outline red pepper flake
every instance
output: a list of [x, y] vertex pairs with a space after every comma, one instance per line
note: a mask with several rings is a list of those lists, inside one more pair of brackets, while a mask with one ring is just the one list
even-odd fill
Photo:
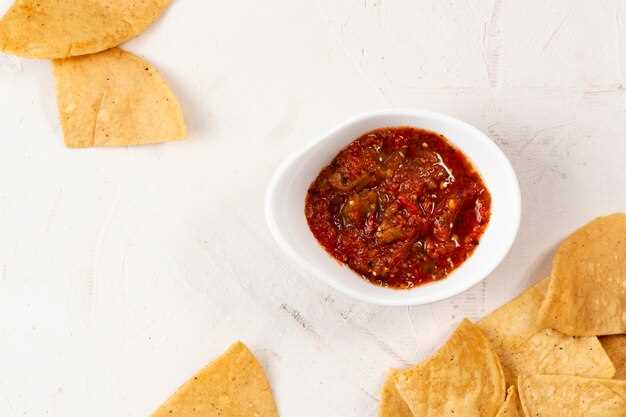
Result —
[[404, 207], [412, 213], [415, 214], [419, 214], [419, 209], [409, 198], [404, 195], [399, 195], [398, 199], [402, 206]]

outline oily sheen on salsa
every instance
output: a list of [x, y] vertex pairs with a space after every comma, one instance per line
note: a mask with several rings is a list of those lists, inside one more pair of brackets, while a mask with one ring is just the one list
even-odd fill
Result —
[[491, 197], [480, 176], [463, 153], [454, 147], [441, 135], [426, 130], [409, 127], [394, 127], [375, 130], [356, 139], [336, 156], [329, 166], [324, 168], [308, 190], [305, 205], [305, 215], [313, 235], [332, 256], [375, 284], [395, 288], [409, 288], [443, 278], [467, 259], [477, 246], [490, 218]]

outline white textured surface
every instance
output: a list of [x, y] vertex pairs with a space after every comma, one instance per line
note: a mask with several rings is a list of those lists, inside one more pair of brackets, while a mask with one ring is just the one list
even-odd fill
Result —
[[[192, 137], [185, 143], [133, 149], [68, 150], [62, 146], [49, 63], [0, 57], [0, 416], [101, 417], [146, 416], [190, 375], [236, 339], [246, 340], [266, 366], [283, 416], [363, 417], [376, 415], [379, 386], [388, 367], [407, 365], [431, 353], [462, 316], [477, 317], [505, 301], [547, 272], [547, 258], [563, 235], [595, 215], [626, 208], [624, 181], [626, 154], [626, 6], [622, 1], [532, 0], [523, 2], [476, 0], [452, 1], [353, 0], [208, 2], [177, 0], [162, 20], [145, 35], [126, 46], [163, 70], [184, 105]], [[451, 114], [473, 124], [492, 136], [510, 157], [522, 182], [524, 213], [520, 235], [509, 257], [484, 284], [451, 300], [413, 309], [376, 307], [347, 299], [288, 264], [267, 233], [262, 210], [263, 193], [273, 170], [287, 154], [354, 113], [390, 106], [422, 107]]]

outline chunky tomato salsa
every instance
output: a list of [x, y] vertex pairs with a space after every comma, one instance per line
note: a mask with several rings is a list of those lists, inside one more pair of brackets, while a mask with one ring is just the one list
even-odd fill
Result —
[[410, 127], [394, 127], [375, 130], [356, 139], [336, 156], [330, 165], [324, 168], [308, 190], [305, 206], [305, 215], [313, 235], [332, 256], [375, 284], [395, 288], [409, 288], [443, 278], [465, 261], [477, 246], [490, 218], [491, 197], [480, 176], [463, 153], [454, 147], [440, 134]]

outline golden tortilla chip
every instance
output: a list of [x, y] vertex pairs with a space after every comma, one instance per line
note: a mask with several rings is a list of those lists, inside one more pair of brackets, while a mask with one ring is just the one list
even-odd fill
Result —
[[614, 378], [626, 380], [626, 335], [614, 335], [610, 336], [605, 336], [600, 338], [601, 343], [616, 369]]
[[254, 356], [242, 342], [236, 342], [225, 353], [199, 372], [187, 382], [154, 413], [152, 417], [273, 417], [278, 416], [270, 385], [267, 380], [263, 369]]
[[510, 386], [507, 391], [506, 399], [496, 416], [497, 417], [523, 417], [523, 414], [520, 412], [517, 391], [515, 386]]
[[479, 321], [478, 325], [490, 341], [493, 348], [499, 356], [508, 385], [516, 384], [518, 375], [549, 374], [561, 374], [603, 378], [611, 378], [615, 372], [613, 365], [596, 337], [571, 337], [550, 329], [542, 329], [537, 323], [537, 315], [548, 286], [548, 279], [544, 279], [528, 289], [515, 299], [494, 311]]
[[571, 376], [553, 375], [535, 375], [527, 377], [520, 377], [518, 384], [519, 395], [525, 415], [531, 417], [626, 417], [626, 381], [603, 379], [591, 379]]
[[396, 378], [399, 370], [391, 369], [388, 374], [382, 389], [379, 413], [379, 417], [414, 417], [407, 405], [398, 392], [395, 385], [396, 383]]
[[161, 15], [171, 0], [83, 0], [79, 1], [65, 0], [17, 0], [0, 21], [0, 51], [14, 54], [29, 58], [42, 58], [51, 59], [96, 53], [117, 46], [142, 32]]
[[162, 77], [154, 67], [132, 54], [117, 48], [99, 53], [54, 61], [54, 71], [56, 79], [59, 110], [66, 144], [69, 147], [120, 146], [150, 144], [173, 140], [182, 139], [187, 133], [180, 105]]
[[539, 312], [539, 324], [544, 327], [553, 328], [569, 335], [581, 336], [606, 335], [626, 333], [626, 215], [619, 213], [596, 219], [575, 232], [561, 244], [554, 258], [550, 283], [546, 296]]
[[525, 340], [542, 329], [536, 323], [537, 313], [545, 295], [549, 282], [548, 277], [533, 285], [508, 303], [503, 305], [486, 316], [478, 322], [479, 327], [485, 332], [488, 337], [495, 333], [493, 336], [498, 336], [504, 338], [515, 338], [521, 340]]
[[487, 339], [476, 325], [465, 319], [442, 348], [425, 362], [397, 374], [396, 388], [415, 417], [430, 416], [481, 417], [494, 417], [505, 400], [505, 379], [497, 355], [492, 349]]
[[530, 338], [523, 347], [518, 358], [519, 363], [518, 374], [548, 373], [601, 378], [610, 378], [614, 376], [615, 370], [612, 362], [596, 337], [582, 337], [568, 336], [551, 329], [545, 329]]

